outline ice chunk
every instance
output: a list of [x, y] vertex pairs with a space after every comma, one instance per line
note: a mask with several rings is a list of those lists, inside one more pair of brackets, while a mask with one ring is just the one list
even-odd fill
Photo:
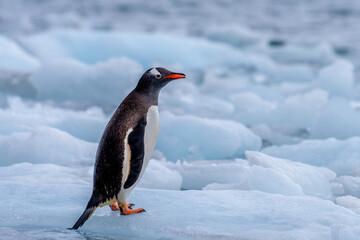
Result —
[[326, 64], [334, 60], [335, 56], [333, 50], [329, 44], [323, 43], [321, 44], [290, 44], [281, 48], [274, 48], [268, 49], [263, 53], [266, 53], [278, 61], [282, 62], [291, 63], [306, 63], [316, 65]]
[[287, 98], [274, 101], [269, 101], [262, 99], [259, 95], [252, 92], [233, 94], [230, 98], [236, 109], [234, 116], [234, 118], [248, 125], [266, 125], [270, 131], [278, 135], [278, 138], [272, 135], [267, 137], [266, 139], [273, 143], [279, 142], [281, 135], [286, 135], [290, 138], [308, 137], [316, 120], [317, 115], [324, 107], [328, 102], [328, 94], [326, 91], [319, 89], [312, 89], [310, 91], [291, 95]]
[[246, 124], [258, 124], [264, 121], [264, 119], [269, 119], [269, 115], [272, 111], [276, 109], [278, 103], [264, 100], [257, 95], [251, 92], [244, 92], [242, 93], [234, 94], [230, 96], [230, 100], [234, 105], [236, 110], [234, 116], [237, 119]]
[[336, 195], [350, 195], [358, 197], [360, 197], [360, 177], [348, 176], [340, 176], [333, 181], [333, 184], [340, 184], [341, 190], [341, 192], [335, 192]]
[[294, 136], [291, 136], [277, 132], [272, 129], [268, 126], [264, 124], [258, 124], [260, 125], [255, 125], [250, 128], [255, 134], [262, 138], [262, 143], [263, 141], [262, 147], [267, 147], [273, 145], [277, 145], [290, 144], [288, 143], [294, 144], [300, 142], [304, 140], [299, 136], [298, 137]]
[[100, 62], [93, 65], [88, 65], [72, 59], [54, 60], [46, 63], [32, 76], [31, 80], [38, 92], [37, 97], [41, 100], [51, 100], [59, 102], [66, 102], [73, 101], [79, 105], [86, 105], [91, 106], [96, 105], [104, 107], [111, 111], [120, 104], [123, 99], [135, 86], [143, 71], [142, 67], [136, 62], [124, 57], [123, 58], [111, 59], [105, 62]]
[[23, 126], [44, 125], [54, 127], [67, 132], [76, 137], [89, 141], [98, 142], [105, 127], [107, 120], [107, 118], [99, 107], [92, 107], [82, 111], [78, 111], [56, 107], [41, 103], [35, 103], [33, 104], [22, 101], [19, 97], [12, 97], [7, 99], [8, 108], [2, 109], [0, 107], [0, 133], [3, 135], [8, 135], [14, 132], [22, 132], [26, 130]]
[[[272, 157], [259, 152], [247, 151], [244, 153], [249, 160], [251, 164], [261, 166], [266, 168], [270, 168], [290, 178], [294, 182], [298, 184], [302, 187], [304, 194], [308, 195], [315, 196], [326, 199], [330, 199], [332, 196], [330, 181], [336, 177], [336, 174], [332, 171], [326, 168], [322, 167], [316, 167], [309, 165], [297, 162], [293, 162], [285, 159], [281, 159]], [[271, 181], [271, 178], [268, 180]]]
[[285, 99], [285, 101], [276, 108], [275, 111], [271, 112], [271, 118], [270, 123], [273, 128], [283, 133], [293, 134], [300, 129], [309, 129], [309, 127], [313, 125], [317, 114], [325, 105], [328, 101], [328, 92], [318, 89], [313, 89], [309, 91], [304, 93], [293, 95]]
[[358, 214], [360, 214], [360, 199], [356, 197], [352, 196], [341, 196], [336, 198], [336, 204], [343, 206], [349, 209]]
[[203, 188], [203, 190], [256, 190], [269, 193], [279, 194], [293, 196], [300, 196], [304, 195], [302, 187], [286, 175], [278, 171], [269, 168], [265, 168], [261, 166], [249, 166], [244, 169], [243, 172], [238, 172], [239, 175], [245, 173], [247, 174], [243, 176], [244, 181], [236, 183], [229, 183], [225, 184], [213, 183], [208, 185]]
[[0, 69], [12, 70], [23, 71], [33, 71], [40, 67], [40, 64], [38, 60], [28, 54], [16, 44], [16, 43], [9, 39], [5, 37], [0, 35]]
[[[12, 183], [25, 184], [37, 185], [46, 184], [68, 184], [85, 185], [91, 188], [93, 173], [93, 166], [77, 167], [72, 166], [78, 164], [69, 164], [71, 167], [60, 166], [55, 164], [35, 164], [24, 162], [4, 167], [0, 167], [0, 181]], [[29, 152], [26, 154], [31, 155]], [[22, 159], [25, 161], [27, 159]]]
[[207, 160], [188, 162], [187, 161], [181, 162], [179, 161], [175, 163], [167, 162], [163, 162], [164, 165], [179, 172], [183, 178], [182, 189], [195, 189], [199, 190], [209, 184], [216, 183], [223, 183], [246, 182], [248, 178], [249, 172], [249, 166], [247, 161], [242, 160], [238, 159], [239, 160]]
[[344, 139], [355, 136], [360, 136], [360, 112], [359, 112], [352, 108], [347, 100], [343, 98], [333, 98], [328, 101], [328, 103], [318, 112], [314, 122], [311, 128], [311, 138], [328, 138], [335, 137], [339, 139]]
[[[180, 36], [173, 36], [159, 33], [129, 32], [79, 31], [57, 30], [30, 36], [22, 39], [21, 42], [43, 61], [45, 62], [51, 59], [55, 59], [72, 58], [87, 63], [94, 63], [107, 60], [113, 58], [125, 56], [137, 61], [145, 68], [152, 67], [155, 63], [160, 64], [166, 67], [172, 64], [179, 64], [183, 67], [188, 69], [207, 68], [220, 66], [235, 67], [240, 67], [265, 74], [272, 81], [308, 81], [313, 79], [313, 73], [309, 67], [302, 65], [280, 65], [276, 63], [267, 56], [250, 53], [245, 53], [235, 48], [228, 45], [214, 42], [204, 39]], [[173, 54], [165, 54], [170, 52]]]
[[261, 150], [265, 153], [275, 157], [285, 158], [290, 160], [309, 164], [317, 166], [323, 166], [331, 169], [338, 174], [349, 174], [351, 173], [360, 175], [360, 137], [354, 137], [346, 140], [337, 140], [333, 138], [324, 140], [307, 140], [295, 145], [274, 146]]
[[[33, 85], [32, 85], [29, 80], [30, 74], [31, 73], [18, 71], [0, 70], [0, 91], [4, 94], [15, 94], [20, 96], [24, 98], [29, 98], [34, 99], [36, 94], [36, 91]], [[0, 101], [0, 108], [1, 106], [1, 99]]]
[[[296, 93], [289, 96], [283, 100], [281, 99], [270, 101], [261, 98], [266, 94], [242, 93], [233, 95], [232, 101], [237, 111], [235, 111], [234, 118], [250, 126], [257, 125], [264, 125], [268, 126], [270, 131], [281, 135], [285, 135], [295, 138], [323, 138], [334, 137], [342, 139], [360, 135], [360, 112], [353, 108], [346, 99], [329, 97], [329, 93], [321, 89], [316, 88], [305, 92]], [[266, 139], [274, 138], [274, 142], [270, 141], [272, 143], [278, 142], [275, 137], [271, 136]]]
[[[169, 64], [180, 63], [187, 67], [194, 68], [210, 64], [219, 63], [224, 61], [228, 63], [240, 56], [243, 58], [236, 60], [244, 61], [243, 55], [231, 48], [221, 44], [216, 44], [206, 40], [161, 34], [157, 33], [129, 32], [78, 31], [58, 31], [60, 30], [30, 36], [22, 39], [22, 43], [34, 52], [38, 57], [44, 61], [53, 58], [71, 58], [88, 63], [95, 63], [101, 61], [105, 61], [111, 58], [125, 56], [137, 60], [144, 66], [151, 66], [156, 62], [164, 62]], [[173, 54], [163, 54], [170, 51]], [[53, 49], [51, 53], [47, 50]]]
[[182, 81], [172, 83], [169, 87], [164, 89], [160, 95], [159, 100], [159, 104], [160, 110], [165, 110], [170, 111], [177, 114], [188, 114], [195, 115], [201, 117], [208, 117], [212, 118], [221, 117], [230, 117], [234, 112], [234, 106], [229, 102], [223, 99], [206, 94], [200, 92], [197, 86], [190, 82]]
[[[274, 67], [270, 68], [268, 71], [268, 75], [271, 81], [274, 82], [282, 82], [286, 81], [293, 82], [308, 82], [313, 80], [314, 79], [314, 75], [310, 68], [308, 66], [300, 64], [286, 65], [278, 64], [274, 64]], [[278, 70], [277, 71], [273, 68], [278, 68]]]
[[352, 90], [354, 86], [354, 68], [351, 62], [344, 60], [338, 60], [330, 65], [322, 69], [319, 73], [317, 81], [316, 86], [322, 87], [324, 89], [328, 90], [332, 95], [337, 96], [350, 97], [352, 94]]
[[53, 128], [42, 126], [38, 126], [36, 127], [31, 127], [29, 133], [14, 133], [9, 136], [0, 136], [0, 154], [2, 157], [0, 165], [10, 165], [16, 163], [26, 162], [37, 163], [51, 163], [66, 166], [93, 165], [97, 144], [84, 141], [74, 137], [65, 132]]
[[161, 161], [156, 160], [152, 159], [149, 163], [144, 174], [137, 187], [146, 188], [162, 189], [175, 190], [179, 190], [181, 189], [182, 181], [182, 177], [178, 171], [167, 168], [164, 164], [161, 164]]
[[259, 96], [253, 93], [249, 92], [242, 92], [244, 93], [235, 94], [230, 97], [230, 98], [232, 102], [238, 104], [236, 105], [239, 111], [243, 111], [252, 112], [258, 111], [261, 109], [266, 112], [270, 111], [276, 108], [276, 103], [262, 100]]
[[241, 156], [245, 150], [258, 150], [261, 146], [261, 141], [259, 137], [254, 134], [248, 129], [240, 123], [228, 120], [224, 120], [200, 118], [195, 116], [177, 116], [169, 112], [162, 112], [160, 118], [160, 130], [158, 142], [156, 148], [162, 152], [169, 160], [174, 161], [180, 158], [185, 159], [197, 159], [201, 158], [210, 159], [222, 159], [230, 158], [234, 156]]
[[[311, 195], [326, 199], [332, 198], [332, 194], [330, 182], [336, 175], [330, 170], [309, 165], [296, 163], [283, 159], [276, 159], [266, 155], [262, 155], [263, 162], [259, 162], [255, 157], [251, 156], [249, 161], [240, 159], [232, 160], [216, 160], [211, 161], [207, 160], [188, 162], [179, 162], [174, 163], [168, 162], [162, 162], [166, 167], [179, 171], [183, 178], [182, 189], [226, 190], [224, 189], [248, 190], [255, 190], [272, 193], [295, 196]], [[247, 155], [256, 154], [262, 154], [249, 151]]]
[[194, 189], [217, 190], [229, 189], [246, 190], [256, 190], [273, 193], [298, 196], [303, 194], [301, 186], [295, 183], [287, 176], [271, 169], [258, 166], [250, 166], [247, 160], [236, 159], [232, 161], [228, 160], [223, 160], [211, 161], [207, 160], [190, 162], [164, 163], [169, 168], [179, 171], [183, 177], [182, 189]]
[[227, 25], [221, 26], [213, 26], [208, 28], [204, 28], [204, 36], [210, 39], [215, 41], [224, 42], [240, 48], [258, 44], [263, 37], [258, 33], [244, 27], [240, 25]]

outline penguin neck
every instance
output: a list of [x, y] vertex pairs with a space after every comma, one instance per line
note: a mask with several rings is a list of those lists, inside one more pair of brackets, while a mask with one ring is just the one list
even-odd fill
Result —
[[158, 105], [158, 98], [160, 90], [161, 89], [148, 89], [140, 88], [136, 87], [134, 90], [137, 94], [141, 96], [141, 98], [149, 104], [152, 105]]

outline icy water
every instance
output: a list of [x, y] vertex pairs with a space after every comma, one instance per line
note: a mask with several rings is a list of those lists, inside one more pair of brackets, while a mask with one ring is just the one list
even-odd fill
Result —
[[[0, 7], [0, 239], [287, 239], [360, 239], [360, 54], [359, 45], [360, 1], [293, 1], [289, 0], [221, 1], [147, 1], [80, 0], [76, 1], [2, 0]], [[156, 150], [141, 181], [130, 197], [130, 202], [146, 209], [146, 213], [124, 217], [106, 207], [98, 209], [79, 231], [67, 231], [81, 214], [91, 194], [93, 166], [98, 141], [113, 111], [136, 84], [143, 72], [153, 66], [162, 66], [174, 71], [186, 73], [187, 78], [171, 83], [162, 90], [159, 100], [160, 132]]]

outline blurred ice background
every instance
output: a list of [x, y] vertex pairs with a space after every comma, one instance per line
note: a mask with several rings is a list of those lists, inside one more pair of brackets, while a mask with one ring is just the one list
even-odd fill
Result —
[[[360, 239], [360, 80], [360, 1], [296, 0], [159, 1], [71, 0], [52, 1], [37, 0], [0, 0], [0, 239], [334, 239]], [[66, 231], [80, 215], [91, 193], [92, 175], [95, 152], [104, 127], [116, 107], [135, 85], [144, 70], [155, 65], [186, 73], [189, 78], [171, 83], [160, 94], [160, 133], [156, 150], [142, 181], [129, 200], [148, 211], [144, 214], [123, 217], [107, 208], [98, 209], [80, 231]]]

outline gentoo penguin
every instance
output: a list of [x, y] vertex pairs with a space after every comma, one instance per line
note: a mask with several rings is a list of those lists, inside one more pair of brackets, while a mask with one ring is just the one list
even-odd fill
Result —
[[134, 90], [126, 97], [117, 109], [110, 120], [105, 129], [98, 147], [94, 169], [93, 188], [93, 192], [85, 210], [78, 220], [71, 229], [79, 229], [98, 207], [109, 205], [112, 210], [120, 210], [121, 215], [127, 215], [146, 211], [142, 208], [136, 209], [132, 209], [133, 204], [127, 204], [128, 196], [139, 181], [145, 170], [157, 141], [159, 124], [158, 105], [158, 96], [161, 89], [169, 82], [176, 79], [185, 78], [185, 74], [172, 72], [164, 68], [158, 67], [149, 69], [143, 74]]

